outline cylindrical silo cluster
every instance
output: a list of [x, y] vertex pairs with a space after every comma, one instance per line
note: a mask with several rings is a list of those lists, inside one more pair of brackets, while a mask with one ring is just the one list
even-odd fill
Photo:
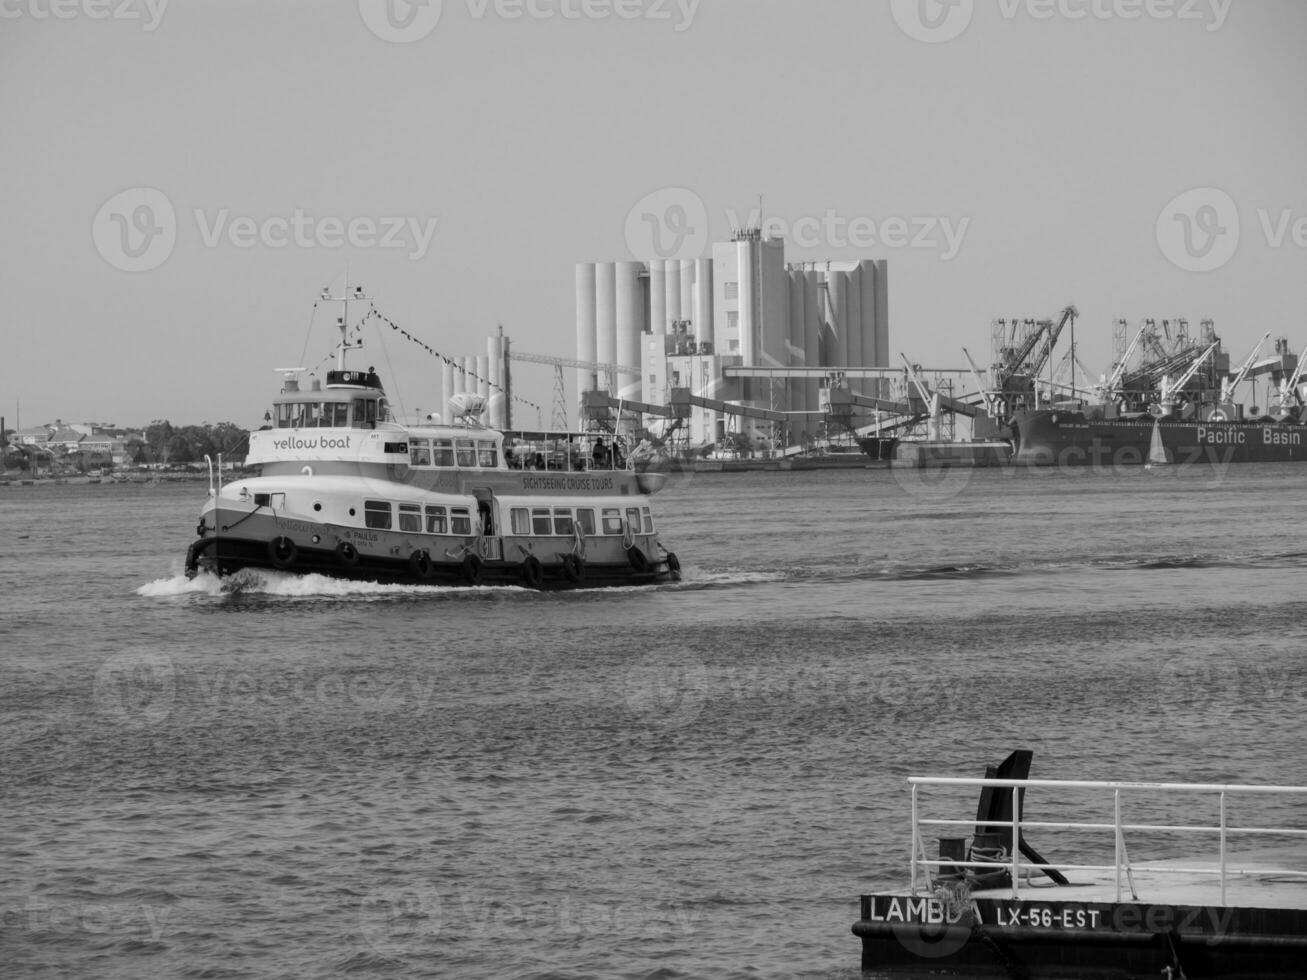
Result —
[[[641, 338], [646, 326], [646, 292], [641, 280], [644, 264], [632, 261], [578, 264], [576, 271], [577, 333], [577, 360], [591, 363], [621, 365], [639, 369], [641, 361]], [[577, 368], [578, 393], [595, 388], [608, 389], [613, 379], [608, 369]], [[664, 304], [671, 300], [673, 280], [677, 294], [676, 311], [680, 308], [680, 268], [678, 263], [669, 262], [659, 269], [663, 288], [662, 295]], [[627, 399], [638, 399], [642, 394], [639, 374], [616, 373], [616, 389], [610, 394]], [[665, 306], [662, 315], [671, 315]]]

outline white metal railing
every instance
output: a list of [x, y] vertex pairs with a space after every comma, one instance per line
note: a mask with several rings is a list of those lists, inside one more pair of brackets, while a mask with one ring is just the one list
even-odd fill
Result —
[[[942, 866], [996, 870], [1000, 866], [991, 861], [973, 861], [926, 857], [922, 827], [1002, 827], [1011, 829], [1006, 870], [1010, 873], [1014, 897], [1020, 895], [1021, 869], [1031, 872], [1047, 869], [1115, 872], [1116, 901], [1121, 901], [1122, 875], [1129, 879], [1133, 871], [1195, 875], [1219, 875], [1221, 906], [1226, 904], [1227, 876], [1249, 872], [1245, 869], [1228, 867], [1227, 839], [1233, 834], [1307, 838], [1307, 828], [1232, 826], [1227, 819], [1227, 797], [1236, 796], [1268, 795], [1307, 796], [1307, 787], [1215, 784], [936, 777], [910, 776], [912, 817], [911, 889], [916, 895], [923, 867], [929, 887], [929, 869]], [[1115, 844], [1114, 865], [1021, 862], [1020, 850], [1021, 832], [1025, 828], [1064, 830], [1113, 831]], [[1124, 840], [1127, 831], [1219, 834], [1219, 859], [1217, 867], [1178, 867], [1167, 865], [1131, 865]], [[986, 787], [1011, 789], [1011, 820], [927, 819], [920, 816], [919, 791], [920, 786]], [[1218, 825], [1177, 824], [1126, 824], [1122, 818], [1122, 793], [1144, 792], [1156, 795], [1182, 793], [1217, 795], [1219, 803]], [[1112, 792], [1113, 822], [1036, 821], [1020, 819], [1022, 789], [1080, 789]], [[1307, 882], [1307, 869], [1257, 868], [1257, 873], [1301, 877]]]

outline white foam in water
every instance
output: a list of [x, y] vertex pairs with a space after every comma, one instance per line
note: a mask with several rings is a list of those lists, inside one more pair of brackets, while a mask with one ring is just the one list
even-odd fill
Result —
[[168, 578], [158, 579], [141, 586], [136, 591], [137, 595], [148, 597], [166, 597], [197, 593], [216, 595], [222, 591], [221, 581], [217, 576], [206, 572], [200, 572], [192, 579], [180, 573]]
[[313, 573], [303, 575], [267, 570], [245, 569], [223, 579], [209, 572], [199, 572], [193, 579], [180, 574], [150, 582], [138, 588], [136, 594], [146, 597], [169, 597], [196, 594], [215, 596], [237, 593], [301, 598], [306, 597], [379, 597], [429, 594], [433, 592], [466, 592], [521, 588], [516, 586], [442, 586], [391, 584], [336, 578]]

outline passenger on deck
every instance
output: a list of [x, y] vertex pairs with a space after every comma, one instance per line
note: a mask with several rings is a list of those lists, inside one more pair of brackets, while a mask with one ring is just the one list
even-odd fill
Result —
[[592, 455], [594, 468], [600, 469], [604, 469], [608, 468], [608, 450], [601, 437], [596, 440]]
[[542, 452], [535, 455], [534, 466], [535, 470], [544, 470], [546, 467], [545, 458]]

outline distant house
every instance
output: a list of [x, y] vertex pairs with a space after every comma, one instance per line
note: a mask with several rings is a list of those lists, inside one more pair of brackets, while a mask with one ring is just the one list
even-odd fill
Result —
[[115, 441], [111, 436], [95, 434], [96, 435], [84, 435], [78, 445], [78, 450], [84, 453], [93, 453], [107, 456], [112, 453]]
[[34, 426], [18, 430], [10, 435], [10, 443], [14, 445], [22, 445], [44, 447], [48, 444], [50, 429], [44, 426]]
[[47, 441], [48, 448], [60, 449], [66, 453], [77, 452], [81, 447], [81, 442], [88, 437], [84, 434], [68, 426], [61, 426], [49, 435]]

